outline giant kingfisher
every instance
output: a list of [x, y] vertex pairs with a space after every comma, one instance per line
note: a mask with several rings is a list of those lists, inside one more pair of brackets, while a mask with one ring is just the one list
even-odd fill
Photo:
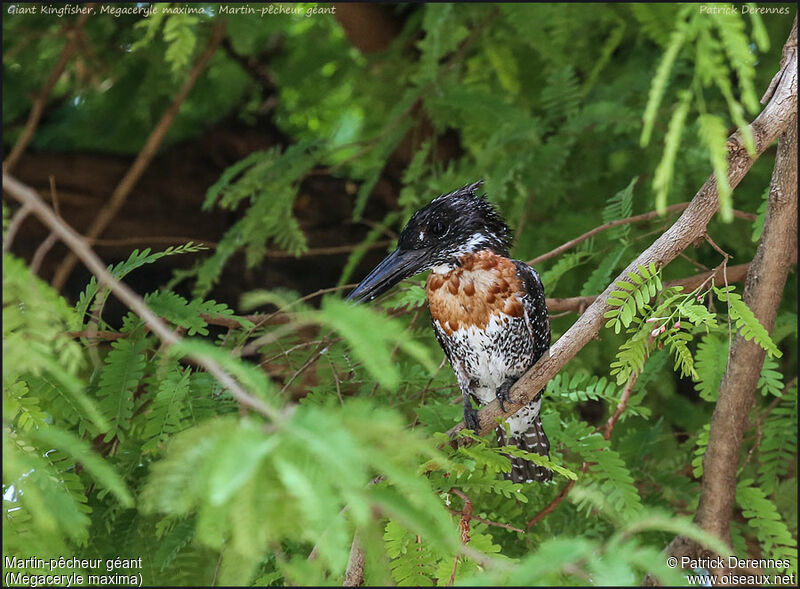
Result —
[[[508, 257], [512, 233], [503, 219], [485, 197], [475, 194], [484, 181], [478, 181], [453, 192], [439, 196], [414, 214], [399, 236], [397, 248], [376, 267], [349, 295], [347, 299], [359, 302], [372, 300], [406, 278], [430, 269], [426, 284], [426, 292], [435, 334], [455, 373], [464, 401], [464, 419], [468, 428], [478, 430], [477, 410], [472, 406], [471, 398], [482, 406], [497, 398], [503, 408], [512, 386], [550, 347], [551, 336], [543, 285], [536, 271], [525, 263]], [[507, 442], [529, 452], [549, 457], [549, 441], [542, 427], [540, 412], [542, 391], [528, 404], [506, 420], [509, 434]], [[548, 481], [553, 478], [551, 470], [521, 458], [511, 457], [512, 468], [508, 478], [515, 482]], [[506, 430], [498, 425], [497, 438], [501, 446], [506, 444]]]

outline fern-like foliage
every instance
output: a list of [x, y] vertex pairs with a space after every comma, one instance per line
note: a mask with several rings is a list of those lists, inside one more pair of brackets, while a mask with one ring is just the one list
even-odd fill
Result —
[[443, 557], [433, 551], [420, 536], [412, 534], [395, 522], [390, 520], [387, 524], [384, 536], [387, 556], [392, 559], [390, 566], [393, 578], [399, 586], [435, 586], [434, 580], [439, 562]]
[[553, 292], [560, 278], [565, 274], [585, 262], [592, 255], [585, 251], [577, 251], [560, 257], [558, 261], [548, 270], [541, 275], [541, 280], [549, 292]]
[[[189, 242], [179, 246], [171, 246], [163, 251], [152, 253], [150, 247], [143, 250], [134, 250], [125, 261], [109, 266], [108, 270], [115, 279], [120, 280], [136, 269], [145, 265], [153, 263], [162, 258], [168, 256], [199, 252], [205, 250], [204, 246]], [[75, 329], [79, 328], [85, 316], [96, 297], [100, 302], [95, 302], [95, 306], [101, 306], [111, 292], [106, 288], [100, 288], [96, 279], [93, 275], [86, 287], [79, 296], [76, 306], [76, 312], [77, 318], [73, 325]]]
[[[771, 347], [745, 310], [704, 286], [692, 292], [661, 287], [661, 271], [647, 266], [619, 279], [601, 342], [591, 342], [546, 387], [540, 416], [551, 443], [549, 459], [466, 432], [455, 446], [444, 432], [463, 419], [458, 383], [426, 321], [420, 278], [408, 280], [378, 304], [359, 306], [276, 289], [244, 295], [238, 306], [267, 305], [272, 320], [254, 325], [205, 294], [222, 280], [236, 256], [264, 270], [269, 247], [301, 254], [306, 237], [296, 215], [301, 192], [315, 199], [336, 190], [353, 198], [335, 213], [361, 221], [370, 229], [347, 228], [348, 241], [367, 235], [340, 266], [339, 285], [358, 279], [370, 245], [395, 235], [412, 213], [435, 196], [482, 176], [488, 197], [516, 231], [514, 258], [531, 258], [596, 225], [635, 214], [633, 175], [653, 182], [659, 207], [692, 193], [711, 168], [722, 180], [726, 131], [739, 126], [746, 149], [755, 143], [748, 125], [753, 89], [765, 87], [777, 63], [788, 20], [741, 16], [716, 18], [682, 5], [466, 5], [395, 6], [404, 27], [384, 51], [366, 54], [354, 48], [333, 16], [259, 19], [217, 11], [195, 16], [160, 9], [145, 19], [109, 18], [88, 31], [103, 62], [101, 81], [78, 60], [58, 83], [59, 115], [43, 119], [34, 142], [39, 149], [135, 154], [178, 87], [213, 20], [224, 17], [229, 37], [184, 102], [166, 141], [194, 140], [203, 129], [231, 119], [251, 128], [267, 118], [274, 148], [250, 154], [223, 171], [206, 195], [206, 211], [231, 218], [218, 247], [162, 288], [142, 295], [151, 309], [183, 336], [180, 345], [165, 346], [132, 311], [111, 320], [108, 288], [91, 280], [75, 307], [33, 275], [22, 260], [3, 254], [3, 454], [4, 556], [142, 557], [143, 583], [169, 586], [341, 584], [355, 533], [366, 553], [366, 585], [438, 585], [456, 585], [636, 585], [650, 572], [665, 586], [686, 584], [681, 572], [667, 568], [661, 550], [676, 533], [722, 549], [681, 515], [695, 508], [713, 406], [727, 359], [728, 324]], [[731, 532], [736, 555], [772, 557], [791, 551], [796, 531], [796, 316], [789, 287], [769, 338], [786, 356], [766, 358], [739, 462], [743, 490]], [[604, 232], [541, 268], [549, 296], [600, 293], [668, 220], [653, 219]], [[39, 19], [5, 19], [3, 28], [15, 50], [4, 53], [4, 120], [12, 136], [21, 132], [30, 104], [30, 80], [45, 79], [62, 42], [45, 14]], [[737, 208], [760, 212], [753, 229], [764, 226], [769, 161], [759, 163], [737, 190]], [[217, 379], [186, 357], [188, 353], [214, 360], [251, 394], [268, 403], [268, 417], [240, 404]], [[166, 256], [203, 250], [189, 244], [161, 252], [137, 251], [108, 269], [123, 281]], [[514, 455], [553, 469], [556, 476], [547, 484], [517, 484], [505, 479]], [[736, 225], [719, 225], [714, 238], [737, 259], [750, 259], [753, 245]], [[608, 441], [601, 430], [628, 383], [634, 388]], [[528, 530], [526, 525], [572, 483], [570, 496]], [[471, 524], [459, 531], [464, 494], [474, 508]], [[82, 132], [97, 113], [107, 113], [100, 135]], [[573, 317], [552, 317], [554, 340], [565, 333]], [[3, 202], [2, 228], [13, 231], [14, 205]], [[691, 272], [682, 260], [662, 270], [674, 279]], [[208, 163], [211, 172], [231, 151], [223, 144]], [[270, 83], [253, 66], [268, 58]], [[716, 263], [707, 248], [695, 256], [703, 264]], [[171, 290], [184, 279], [193, 295]], [[681, 375], [695, 378], [696, 398]], [[27, 221], [13, 246], [22, 248]], [[77, 337], [96, 328], [102, 337]]]
[[[574, 440], [572, 450], [576, 452], [586, 461], [592, 463], [588, 472], [588, 487], [601, 493], [616, 510], [623, 513], [638, 513], [642, 507], [641, 499], [635, 485], [634, 480], [624, 461], [599, 432], [593, 430], [587, 424], [575, 421], [567, 423], [563, 435], [568, 439]], [[588, 507], [588, 503], [582, 502], [582, 506]]]
[[703, 460], [708, 444], [710, 428], [709, 424], [705, 424], [702, 430], [697, 437], [696, 446], [692, 460], [693, 476], [700, 478], [703, 473]]
[[696, 388], [701, 398], [709, 402], [715, 402], [724, 372], [727, 366], [728, 352], [728, 339], [718, 334], [706, 334], [698, 344], [695, 359], [695, 372], [697, 376]]
[[611, 291], [608, 302], [613, 308], [605, 313], [604, 317], [609, 319], [605, 327], [613, 327], [617, 334], [622, 327], [628, 327], [638, 312], [644, 311], [647, 304], [662, 288], [662, 283], [660, 277], [660, 272], [656, 269], [655, 264], [651, 262], [647, 268], [639, 265], [638, 272], [628, 272], [629, 281], [617, 281], [618, 290]]
[[742, 510], [742, 514], [748, 521], [749, 526], [754, 529], [757, 537], [763, 544], [766, 554], [775, 559], [785, 560], [790, 563], [789, 572], [797, 572], [797, 543], [782, 520], [774, 504], [770, 501], [759, 487], [753, 485], [753, 481], [748, 479], [738, 482], [736, 494], [736, 503]]
[[134, 406], [134, 395], [144, 374], [147, 359], [144, 353], [148, 343], [144, 337], [120, 339], [112, 343], [112, 349], [107, 356], [101, 373], [97, 391], [97, 395], [100, 400], [100, 408], [110, 425], [105, 437], [106, 442], [115, 436], [123, 435], [129, 428]]
[[593, 295], [602, 291], [608, 283], [609, 279], [627, 250], [627, 246], [623, 245], [616, 248], [610, 253], [602, 257], [598, 265], [592, 272], [587, 280], [581, 288], [581, 296], [586, 296]]
[[769, 355], [776, 358], [780, 358], [782, 354], [770, 337], [769, 334], [750, 309], [744, 302], [739, 294], [734, 291], [733, 287], [727, 287], [727, 291], [725, 288], [714, 288], [715, 292], [720, 300], [728, 303], [729, 314], [738, 329], [740, 334], [748, 341], [752, 340], [768, 352]]
[[763, 232], [764, 222], [769, 201], [768, 200], [770, 189], [770, 187], [767, 187], [762, 197], [762, 201], [761, 202], [756, 210], [756, 218], [753, 222], [753, 226], [751, 238], [752, 242], [757, 242], [760, 238]]
[[165, 55], [165, 59], [170, 65], [174, 74], [183, 70], [189, 65], [197, 42], [197, 31], [198, 17], [188, 14], [172, 14], [165, 20], [163, 31], [163, 38], [168, 45]]
[[563, 396], [573, 402], [583, 402], [589, 400], [601, 400], [609, 402], [613, 400], [617, 392], [616, 385], [603, 377], [591, 376], [584, 372], [577, 372], [571, 376], [567, 373], [561, 372], [549, 381], [546, 388], [547, 396]]
[[[647, 105], [643, 117], [644, 123], [640, 142], [643, 147], [649, 143], [656, 115], [664, 96], [671, 72], [680, 51], [687, 38], [689, 32], [684, 18], [689, 14], [689, 10], [685, 7], [678, 16], [677, 25], [672, 33], [663, 56], [651, 84]], [[637, 11], [638, 15], [642, 15], [641, 11]]]
[[204, 317], [209, 315], [216, 318], [228, 318], [236, 320], [243, 328], [250, 328], [254, 325], [248, 320], [234, 315], [233, 310], [223, 303], [218, 303], [213, 300], [204, 300], [196, 298], [189, 302], [181, 296], [169, 291], [159, 291], [145, 297], [145, 301], [154, 312], [171, 322], [186, 329], [189, 336], [197, 334], [208, 335], [207, 322]]
[[187, 421], [192, 407], [188, 399], [190, 390], [191, 371], [187, 369], [180, 369], [175, 361], [167, 366], [173, 370], [165, 370], [166, 374], [158, 384], [158, 390], [149, 409], [143, 433], [145, 441], [142, 447], [142, 452], [150, 452], [163, 449], [168, 438], [191, 425], [192, 421]]
[[[625, 188], [621, 190], [607, 200], [607, 203], [602, 213], [602, 221], [606, 223], [627, 218], [631, 216], [633, 211], [633, 203], [634, 187], [638, 181], [638, 177], [634, 177]], [[608, 230], [608, 237], [611, 239], [617, 239], [626, 241], [632, 227], [628, 224], [624, 224]]]
[[765, 493], [770, 495], [778, 489], [780, 482], [788, 473], [794, 462], [797, 451], [797, 430], [794, 426], [797, 422], [797, 390], [795, 385], [786, 395], [776, 407], [767, 416], [761, 425], [762, 437], [758, 446], [758, 486]]
[[780, 397], [783, 391], [784, 386], [783, 381], [783, 375], [780, 371], [778, 362], [772, 356], [766, 356], [758, 380], [757, 387], [764, 396], [771, 395], [776, 397]]
[[248, 268], [261, 262], [266, 254], [268, 242], [273, 242], [279, 247], [295, 254], [301, 253], [306, 247], [305, 237], [292, 211], [301, 178], [317, 161], [318, 151], [317, 142], [303, 142], [288, 148], [283, 152], [278, 148], [252, 154], [227, 169], [216, 183], [208, 189], [203, 207], [208, 210], [215, 205], [228, 210], [236, 209], [245, 200], [249, 205], [243, 217], [230, 228], [218, 245], [214, 254], [202, 262], [197, 268], [197, 281], [194, 291], [196, 296], [203, 296], [218, 279], [225, 263], [239, 248], [244, 248]]

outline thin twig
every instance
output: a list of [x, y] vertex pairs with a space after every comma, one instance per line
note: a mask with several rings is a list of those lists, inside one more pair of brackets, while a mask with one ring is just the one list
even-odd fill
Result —
[[2, 245], [3, 251], [9, 251], [19, 228], [31, 211], [31, 207], [23, 204], [12, 217], [9, 223], [4, 236]]
[[[478, 516], [472, 515], [471, 518], [473, 520], [487, 525], [506, 529], [510, 531], [521, 533], [525, 533], [525, 531], [509, 524], [494, 521], [485, 519]], [[459, 515], [461, 512], [456, 511], [448, 508], [452, 513]]]
[[[636, 372], [631, 375], [621, 396], [614, 413], [609, 419], [604, 429], [603, 439], [609, 440], [616, 423], [626, 407], [641, 372]], [[527, 523], [528, 530], [538, 523], [550, 513], [556, 509], [569, 493], [575, 484], [575, 480], [571, 480], [554, 499], [530, 520]], [[584, 461], [579, 472], [586, 472], [591, 463]]]
[[[729, 286], [727, 272], [727, 262], [732, 256], [718, 246], [706, 231], [704, 236], [705, 240], [719, 253], [723, 256], [722, 268], [722, 272], [726, 295], [727, 295]], [[730, 314], [729, 312], [727, 315], [729, 342], [728, 350], [732, 350], [733, 340], [733, 335], [732, 322]], [[726, 367], [726, 372], [730, 364], [731, 354], [729, 353], [727, 358]]]
[[[281, 250], [267, 250], [263, 253], [266, 258], [279, 259], [289, 259], [342, 254], [361, 249], [367, 250], [383, 248], [391, 244], [392, 240], [382, 240], [369, 245], [357, 244], [348, 244], [311, 248], [297, 254]], [[110, 239], [87, 239], [93, 246], [110, 247], [144, 244], [164, 243], [177, 244], [190, 243], [199, 244], [211, 248], [218, 248], [218, 242], [203, 239], [180, 236], [141, 236], [137, 237]]]
[[[354, 284], [343, 285], [343, 286], [321, 289], [299, 299], [271, 314], [257, 314], [241, 316], [258, 327], [268, 325], [288, 323], [289, 319], [283, 310], [298, 302], [311, 299], [332, 292], [352, 288]], [[551, 315], [551, 319], [573, 312], [581, 312], [596, 299], [597, 295], [557, 299], [551, 298], [546, 299], [548, 310], [556, 310], [565, 312]], [[721, 274], [722, 265], [709, 272], [686, 278], [665, 282], [664, 287], [683, 285], [687, 291], [693, 290]], [[201, 314], [202, 318], [209, 324], [233, 328], [237, 328], [242, 325], [237, 319]], [[727, 268], [729, 282], [738, 282], [744, 279], [749, 264], [740, 264]], [[112, 340], [126, 336], [115, 332], [96, 332], [96, 338]], [[242, 350], [241, 355], [248, 356], [257, 353], [258, 348], [266, 344], [262, 341], [257, 346], [250, 344]], [[423, 390], [423, 393], [442, 389], [432, 389], [428, 388], [447, 361], [444, 357], [439, 367]], [[270, 343], [287, 333], [272, 334], [266, 343]], [[74, 337], [88, 337], [87, 332], [68, 332]], [[405, 309], [409, 311], [420, 310], [422, 306]], [[298, 344], [298, 346], [314, 345], [316, 342]], [[462, 397], [458, 396], [454, 402], [460, 402]], [[293, 326], [287, 331], [294, 331], [297, 326]], [[282, 352], [270, 360], [280, 357]]]
[[[473, 503], [467, 495], [458, 489], [452, 487], [449, 492], [453, 493], [461, 498], [464, 504], [463, 508], [459, 515], [461, 516], [459, 524], [460, 530], [461, 544], [466, 545], [470, 540], [470, 522], [472, 518], [473, 508]], [[459, 558], [459, 553], [454, 556], [454, 562], [452, 571], [448, 585], [452, 586], [455, 580]]]
[[[33, 274], [38, 274], [39, 269], [44, 258], [51, 248], [57, 241], [55, 233], [50, 232], [48, 236], [39, 246], [35, 252], [30, 265], [30, 269]], [[57, 217], [61, 218], [59, 200], [54, 175], [50, 173], [49, 177], [51, 201], [54, 212]]]
[[[546, 506], [532, 518], [527, 522], [526, 527], [529, 530], [557, 508], [566, 497], [574, 486], [576, 480], [570, 480], [556, 497]], [[589, 469], [589, 462], [583, 462], [580, 472], [584, 473]]]
[[681, 211], [688, 207], [690, 203], [686, 202], [675, 204], [667, 207], [663, 213], [654, 210], [649, 212], [634, 216], [605, 223], [543, 254], [527, 262], [528, 265], [534, 265], [559, 255], [586, 240], [600, 233], [617, 226], [649, 220], [672, 212]]
[[129, 333], [125, 333], [109, 331], [101, 331], [90, 329], [91, 330], [73, 331], [64, 332], [66, 336], [74, 338], [86, 338], [90, 339], [92, 338], [113, 341], [127, 337], [128, 337]]
[[[601, 295], [589, 295], [585, 296], [562, 298], [546, 298], [547, 309], [551, 312], [556, 311], [581, 312], [591, 305]], [[715, 269], [708, 272], [685, 278], [668, 281], [664, 283], [664, 287], [683, 286], [685, 291], [690, 291], [695, 289], [712, 278], [722, 277], [722, 265]], [[740, 264], [727, 268], [728, 282], [739, 282], [746, 277], [749, 264]]]
[[[61, 77], [77, 48], [78, 32], [82, 29], [89, 17], [91, 10], [85, 10], [76, 20], [73, 26], [66, 30], [66, 42], [53, 68], [44, 84], [34, 98], [32, 108], [22, 132], [7, 158], [3, 163], [4, 174], [12, 172], [34, 135], [43, 113], [48, 99], [55, 85]], [[84, 9], [93, 7], [95, 3], [86, 3]]]
[[635, 371], [630, 376], [614, 412], [608, 420], [606, 424], [603, 436], [606, 440], [609, 440], [616, 424], [625, 409], [640, 375], [640, 371]]
[[710, 268], [686, 255], [683, 251], [679, 255], [686, 260], [695, 267], [702, 271], [706, 272], [710, 271]]
[[[10, 196], [29, 208], [51, 230], [58, 235], [59, 239], [76, 255], [97, 278], [99, 283], [103, 284], [111, 290], [118, 299], [140, 317], [150, 329], [168, 346], [180, 345], [183, 341], [164, 321], [152, 312], [141, 297], [125, 284], [117, 280], [110, 274], [105, 265], [89, 247], [80, 235], [72, 228], [54, 214], [37, 193], [8, 174], [3, 175], [3, 188]], [[277, 422], [281, 421], [283, 417], [280, 411], [269, 406], [260, 399], [250, 394], [214, 360], [205, 356], [189, 353], [188, 357], [207, 371], [227, 389], [238, 402]]]
[[[94, 239], [100, 236], [117, 214], [155, 156], [182, 105], [215, 52], [225, 33], [225, 21], [217, 20], [214, 24], [206, 47], [193, 66], [187, 78], [171, 104], [151, 132], [141, 151], [113, 192], [109, 200], [100, 210], [86, 231], [87, 238]], [[51, 283], [56, 290], [61, 290], [77, 261], [75, 255], [71, 253], [64, 258]]]
[[327, 351], [330, 344], [327, 339], [333, 331], [330, 331], [322, 337], [316, 350], [307, 360], [286, 382], [279, 391], [279, 395], [283, 394], [296, 379], [312, 365]]
[[[596, 227], [589, 231], [527, 262], [530, 265], [534, 265], [554, 257], [568, 250], [582, 242], [600, 233], [617, 226], [645, 221], [666, 215], [668, 213], [684, 210], [691, 203], [685, 202], [671, 205], [665, 209], [663, 213], [656, 211], [652, 211], [626, 218], [612, 221]], [[734, 210], [734, 216], [751, 221], [755, 221], [756, 215], [737, 210]]]

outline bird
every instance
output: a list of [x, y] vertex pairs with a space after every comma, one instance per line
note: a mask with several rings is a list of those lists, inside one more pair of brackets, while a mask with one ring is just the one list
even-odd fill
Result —
[[[511, 387], [550, 348], [551, 334], [543, 284], [537, 272], [524, 262], [509, 258], [512, 231], [485, 195], [476, 194], [484, 180], [480, 180], [439, 196], [413, 214], [399, 235], [397, 247], [365, 277], [346, 298], [359, 304], [373, 300], [406, 278], [430, 270], [425, 287], [434, 332], [454, 372], [463, 397], [465, 426], [478, 431], [477, 409], [471, 404], [485, 405], [497, 398], [504, 412]], [[506, 420], [507, 430], [501, 423], [496, 430], [497, 440], [501, 446], [508, 444], [549, 459], [550, 442], [543, 428], [540, 414], [543, 391], [539, 391], [531, 401]], [[516, 483], [552, 480], [552, 470], [520, 457], [509, 456], [512, 470], [505, 477]]]

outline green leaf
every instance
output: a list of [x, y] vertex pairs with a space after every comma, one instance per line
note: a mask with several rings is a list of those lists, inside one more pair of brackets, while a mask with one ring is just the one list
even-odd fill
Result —
[[701, 114], [698, 119], [699, 133], [701, 141], [705, 144], [709, 152], [716, 180], [721, 218], [726, 222], [733, 221], [732, 190], [728, 179], [727, 146], [727, 130], [725, 125], [719, 117], [709, 114]]
[[678, 17], [678, 23], [671, 36], [665, 52], [657, 69], [652, 81], [646, 107], [643, 116], [643, 125], [640, 143], [641, 147], [646, 147], [649, 143], [658, 109], [662, 101], [669, 79], [670, 74], [679, 53], [688, 36], [688, 27], [683, 20], [688, 11], [685, 7]]
[[670, 120], [667, 132], [665, 136], [665, 145], [663, 154], [654, 174], [653, 183], [653, 189], [655, 193], [656, 208], [661, 215], [665, 212], [674, 174], [674, 167], [681, 141], [683, 130], [692, 100], [692, 92], [684, 89], [680, 94], [679, 101]]
[[782, 354], [770, 337], [768, 333], [739, 295], [731, 290], [727, 291], [715, 287], [715, 291], [720, 300], [728, 303], [729, 314], [731, 318], [735, 323], [741, 335], [747, 340], [752, 340], [766, 350], [773, 357], [780, 358]]
[[276, 445], [280, 440], [275, 436], [267, 436], [255, 423], [245, 422], [238, 427], [231, 436], [225, 437], [216, 448], [214, 453], [208, 460], [216, 466], [209, 477], [209, 499], [212, 505], [219, 505], [230, 500], [234, 493], [249, 479], [253, 476], [261, 461]]
[[363, 362], [366, 369], [380, 384], [390, 389], [396, 389], [400, 382], [400, 377], [395, 363], [392, 358], [392, 347], [395, 345], [419, 362], [432, 373], [436, 370], [436, 364], [428, 350], [418, 342], [409, 337], [401, 323], [373, 311], [367, 307], [353, 305], [334, 297], [327, 297], [323, 300], [321, 313], [317, 316], [320, 322], [336, 330], [347, 341], [356, 357]]
[[112, 349], [106, 357], [99, 384], [97, 394], [100, 399], [100, 407], [111, 426], [105, 436], [105, 442], [116, 436], [120, 436], [129, 428], [134, 406], [133, 396], [144, 374], [146, 363], [145, 350], [147, 346], [147, 339], [139, 337], [129, 337], [114, 341], [111, 345]]
[[69, 455], [81, 464], [97, 483], [110, 491], [125, 508], [134, 506], [134, 501], [124, 481], [111, 465], [92, 450], [86, 441], [65, 430], [51, 426], [41, 428], [29, 433], [30, 437], [43, 445], [57, 448]]

